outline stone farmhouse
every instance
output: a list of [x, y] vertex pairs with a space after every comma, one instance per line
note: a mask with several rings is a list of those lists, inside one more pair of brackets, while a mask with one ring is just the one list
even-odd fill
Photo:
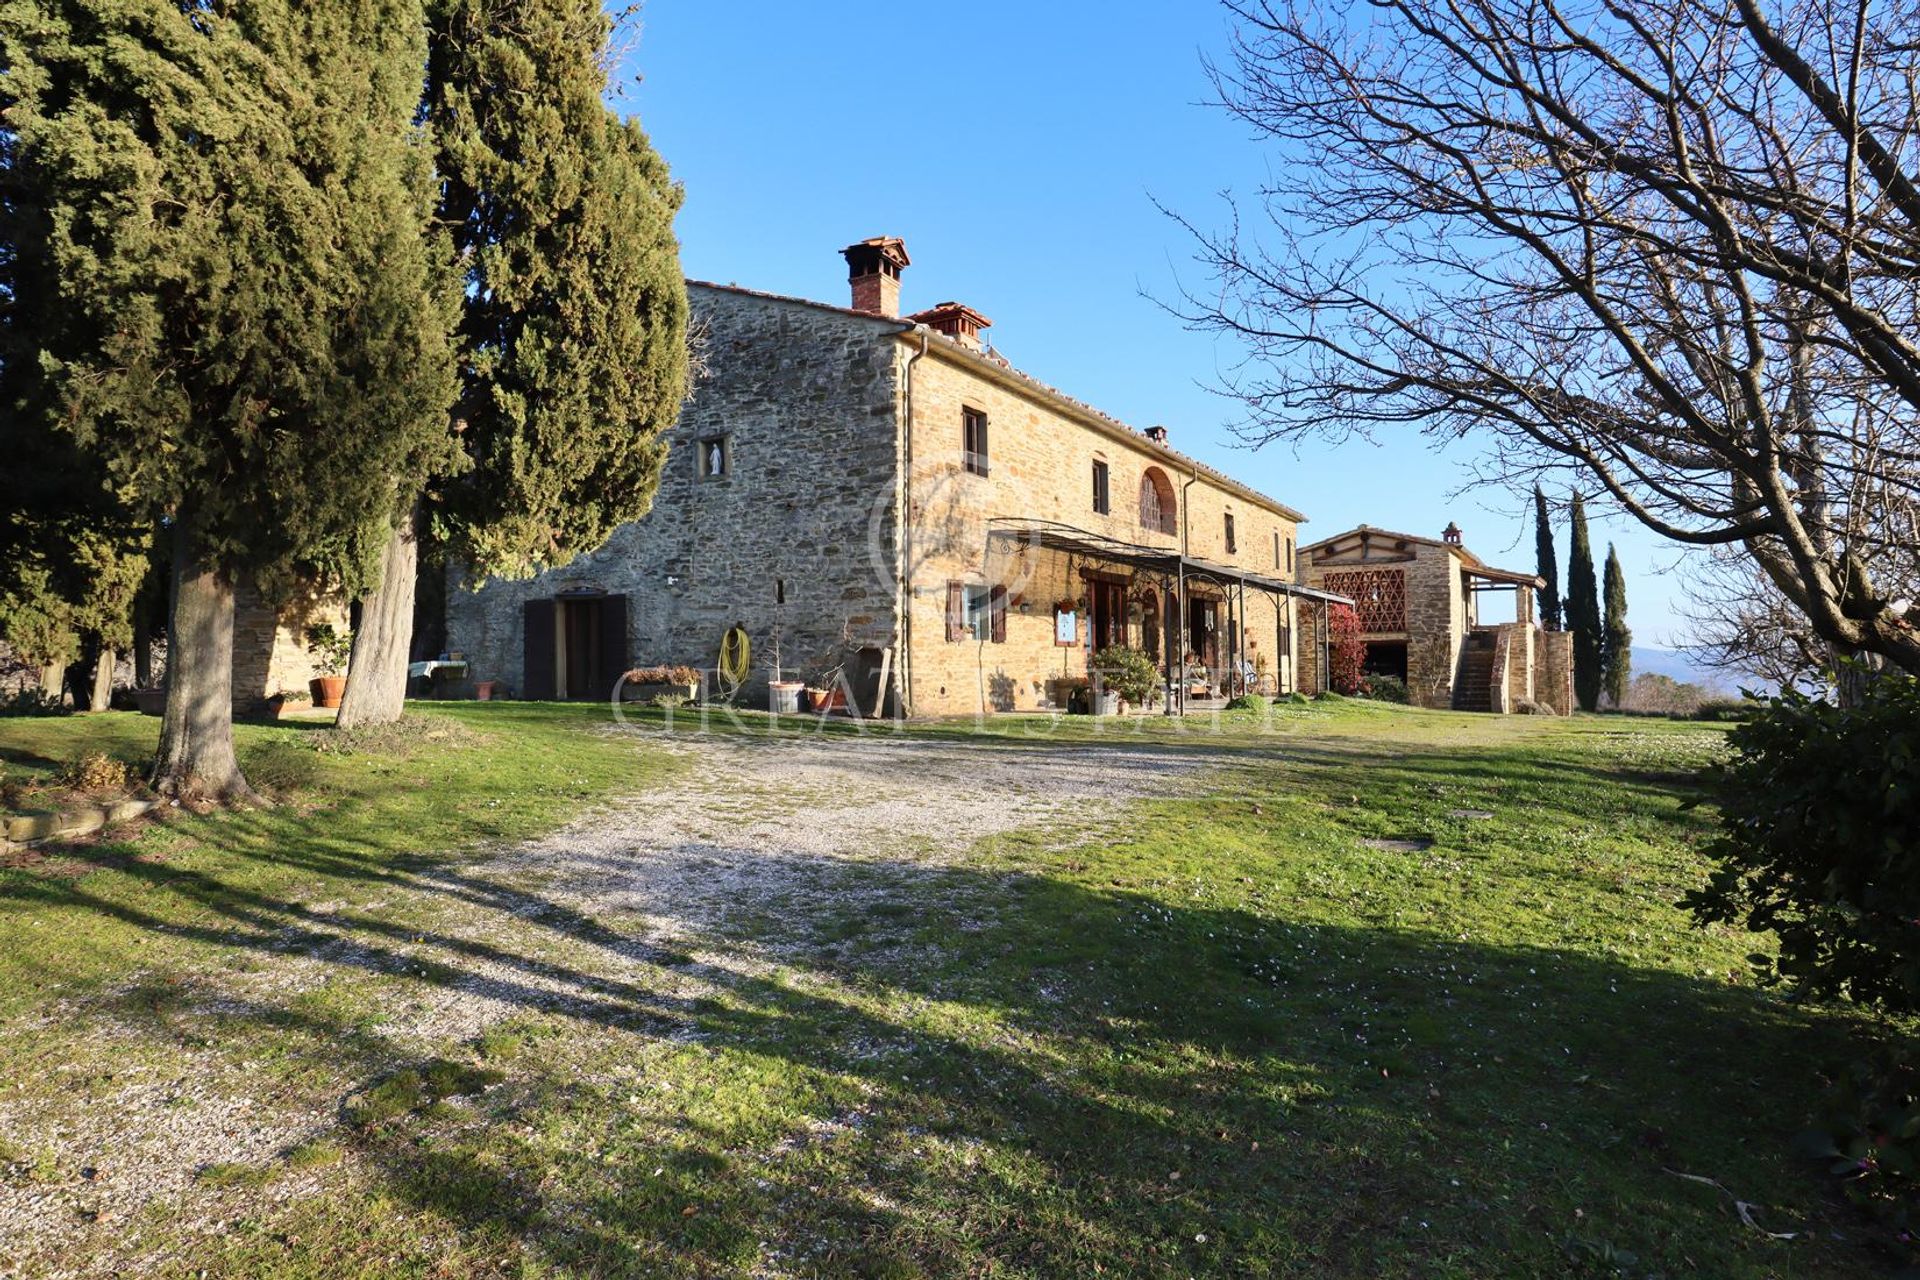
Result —
[[[1304, 581], [1354, 600], [1366, 649], [1366, 671], [1404, 679], [1414, 706], [1508, 713], [1534, 706], [1569, 715], [1573, 704], [1571, 634], [1544, 630], [1535, 623], [1534, 597], [1545, 582], [1533, 574], [1491, 567], [1462, 545], [1461, 531], [1451, 524], [1439, 540], [1363, 526], [1301, 548]], [[1481, 601], [1492, 593], [1512, 595], [1514, 621], [1481, 625]]]
[[606, 698], [629, 667], [682, 664], [716, 675], [724, 636], [738, 628], [752, 644], [743, 705], [765, 705], [773, 678], [843, 688], [855, 713], [926, 716], [1060, 708], [1072, 697], [1096, 650], [1126, 643], [1154, 658], [1169, 708], [1255, 686], [1269, 693], [1317, 692], [1325, 605], [1345, 595], [1306, 576], [1298, 542], [1301, 512], [1172, 449], [1165, 428], [1137, 430], [1015, 369], [983, 340], [989, 318], [957, 301], [902, 316], [899, 296], [910, 257], [899, 238], [875, 237], [846, 247], [850, 302], [842, 306], [705, 282], [688, 283], [707, 368], [669, 439], [670, 454], [652, 510], [592, 554], [528, 580], [469, 584], [450, 569], [446, 645], [469, 661], [472, 676], [522, 698]]

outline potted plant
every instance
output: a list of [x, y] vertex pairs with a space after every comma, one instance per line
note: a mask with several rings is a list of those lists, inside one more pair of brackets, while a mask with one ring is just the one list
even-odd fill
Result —
[[1112, 714], [1120, 709], [1120, 703], [1139, 708], [1146, 708], [1159, 682], [1159, 673], [1153, 660], [1140, 649], [1129, 646], [1112, 646], [1095, 653], [1091, 665], [1103, 693], [1099, 710], [1101, 714]]
[[352, 648], [352, 633], [323, 623], [308, 628], [306, 633], [308, 654], [312, 657], [316, 674], [309, 684], [314, 707], [323, 709], [338, 708], [342, 701], [347, 681], [344, 673], [350, 660]]
[[851, 638], [851, 622], [844, 627], [840, 640], [829, 647], [808, 666], [805, 684], [806, 710], [816, 714], [848, 711], [850, 686], [846, 674], [846, 666], [857, 650]]
[[632, 669], [626, 673], [621, 689], [622, 700], [651, 704], [663, 696], [679, 696], [684, 703], [697, 695], [700, 679], [699, 672], [689, 665], [657, 665]]
[[803, 681], [784, 679], [781, 662], [781, 624], [777, 619], [769, 639], [771, 663], [771, 677], [769, 681], [769, 710], [776, 714], [797, 713], [801, 708], [801, 699], [805, 686]]

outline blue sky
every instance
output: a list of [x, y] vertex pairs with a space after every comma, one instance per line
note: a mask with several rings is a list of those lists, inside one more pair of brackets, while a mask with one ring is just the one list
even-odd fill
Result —
[[[1225, 219], [1221, 191], [1249, 192], [1283, 156], [1255, 142], [1206, 99], [1202, 54], [1224, 47], [1225, 14], [1206, 0], [900, 5], [649, 0], [615, 92], [618, 106], [641, 120], [687, 190], [678, 228], [688, 275], [840, 303], [847, 295], [841, 246], [873, 234], [903, 236], [914, 261], [904, 277], [903, 304], [911, 311], [956, 298], [993, 318], [989, 338], [1016, 366], [1138, 427], [1164, 423], [1175, 446], [1308, 513], [1307, 542], [1362, 522], [1433, 536], [1454, 519], [1479, 555], [1512, 568], [1533, 567], [1531, 520], [1508, 493], [1466, 491], [1469, 454], [1459, 446], [1437, 455], [1418, 437], [1383, 435], [1379, 444], [1269, 446], [1250, 453], [1230, 432], [1236, 407], [1208, 389], [1237, 354], [1231, 345], [1188, 331], [1153, 300], [1173, 297], [1179, 280], [1201, 285], [1185, 232], [1155, 209], [1154, 198], [1207, 227]], [[1681, 638], [1676, 551], [1622, 518], [1595, 521], [1596, 559], [1616, 540], [1629, 577], [1630, 622], [1639, 645], [1669, 645]]]

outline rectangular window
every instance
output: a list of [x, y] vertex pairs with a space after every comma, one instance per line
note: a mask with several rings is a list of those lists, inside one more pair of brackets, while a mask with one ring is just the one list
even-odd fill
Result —
[[946, 615], [946, 639], [950, 642], [957, 642], [965, 639], [967, 622], [965, 589], [963, 584], [957, 581], [949, 581], [947, 588]]
[[1279, 570], [1283, 564], [1282, 551], [1282, 536], [1277, 530], [1273, 533], [1274, 567]]
[[1092, 492], [1093, 510], [1099, 514], [1110, 514], [1110, 478], [1108, 465], [1105, 461], [1095, 460], [1092, 465]]
[[1237, 550], [1234, 515], [1230, 512], [1225, 514], [1224, 521], [1225, 551], [1230, 555], [1235, 554]]
[[1295, 569], [1295, 543], [1293, 537], [1289, 536], [1286, 540], [1286, 569], [1289, 574], [1293, 573]]
[[976, 475], [987, 476], [989, 471], [988, 419], [984, 412], [969, 408], [963, 408], [963, 449], [965, 471]]
[[698, 460], [699, 474], [702, 479], [711, 479], [724, 477], [730, 474], [730, 437], [723, 435], [704, 438], [698, 442]]
[[989, 589], [985, 586], [967, 586], [965, 590], [965, 627], [967, 638], [977, 641], [994, 640], [996, 630], [1004, 637], [1004, 621], [995, 617], [1004, 612], [1004, 595], [1000, 588]]

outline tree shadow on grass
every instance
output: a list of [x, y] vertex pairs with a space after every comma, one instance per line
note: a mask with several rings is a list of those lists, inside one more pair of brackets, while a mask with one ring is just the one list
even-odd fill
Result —
[[[482, 994], [500, 1019], [527, 1018], [547, 1037], [509, 1065], [510, 1082], [452, 1116], [417, 1115], [356, 1136], [361, 1166], [401, 1224], [369, 1235], [373, 1250], [456, 1251], [472, 1274], [513, 1274], [520, 1261], [581, 1275], [1069, 1275], [1491, 1276], [1614, 1274], [1593, 1258], [1626, 1248], [1649, 1274], [1856, 1276], [1874, 1258], [1851, 1243], [1857, 1227], [1784, 1152], [1816, 1089], [1807, 1062], [1843, 1047], [1853, 1028], [1730, 985], [1553, 950], [1302, 921], [1285, 910], [1189, 904], [1044, 869], [998, 871], [786, 854], [698, 939], [698, 963], [565, 895], [438, 859], [405, 859], [320, 833], [263, 856], [278, 816], [239, 814], [226, 826], [236, 858], [276, 857], [303, 873], [404, 898], [417, 914], [286, 901], [222, 873], [121, 861], [113, 867], [142, 888], [96, 891], [90, 879], [38, 883], [31, 898], [223, 952], [305, 957], [341, 974], [381, 974], [407, 991]], [[389, 1037], [269, 994], [174, 1007], [157, 1024], [138, 998], [87, 1010], [133, 1037], [174, 1034], [191, 1015], [203, 1042], [258, 1043], [365, 1085], [406, 1064]], [[318, 1274], [340, 1264], [341, 1237], [313, 1204], [309, 1226], [231, 1241], [195, 1264], [231, 1274]], [[665, 1039], [678, 1092], [633, 1103], [635, 1046]], [[1669, 1171], [1719, 1178], [1778, 1230], [1815, 1233], [1816, 1240], [1772, 1241], [1740, 1223], [1720, 1195]], [[171, 913], [140, 905], [154, 891], [174, 896]], [[435, 904], [457, 911], [457, 927], [436, 924]]]

